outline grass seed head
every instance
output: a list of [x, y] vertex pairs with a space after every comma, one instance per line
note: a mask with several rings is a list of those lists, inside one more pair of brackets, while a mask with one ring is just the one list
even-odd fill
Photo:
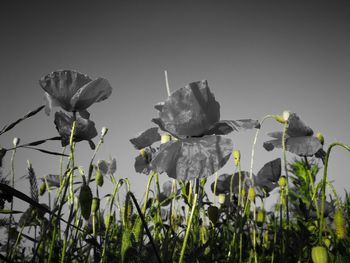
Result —
[[341, 210], [339, 209], [337, 209], [334, 215], [334, 222], [336, 231], [336, 235], [338, 239], [344, 239], [345, 237], [345, 219], [343, 214]]

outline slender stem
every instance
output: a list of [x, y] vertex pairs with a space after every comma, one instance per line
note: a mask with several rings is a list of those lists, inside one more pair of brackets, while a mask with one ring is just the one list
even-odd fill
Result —
[[288, 196], [289, 190], [288, 192], [289, 186], [288, 179], [289, 179], [287, 166], [286, 149], [285, 140], [286, 142], [286, 133], [288, 125], [288, 123], [287, 121], [284, 125], [284, 127], [282, 137], [282, 144], [283, 160], [286, 177], [286, 181], [287, 181], [285, 189], [286, 207], [286, 215], [287, 225], [289, 229], [289, 200]]
[[168, 78], [167, 70], [164, 71], [165, 76], [165, 80], [167, 92], [167, 95], [170, 96], [171, 94], [169, 85]]
[[322, 193], [321, 212], [320, 222], [319, 241], [320, 245], [322, 241], [322, 236], [324, 221], [324, 217], [325, 199], [325, 195], [327, 180], [328, 167], [328, 163], [331, 151], [333, 147], [338, 146], [342, 147], [349, 151], [350, 151], [350, 146], [340, 142], [334, 142], [329, 146], [325, 157], [324, 168], [324, 172], [322, 184]]
[[[15, 166], [14, 162], [17, 149], [17, 145], [16, 144], [13, 150], [12, 149], [11, 164], [11, 174], [12, 176], [11, 181], [11, 185], [13, 189], [14, 187], [15, 169]], [[10, 242], [10, 236], [12, 221], [13, 217], [12, 214], [10, 214], [8, 230], [8, 234], [7, 249], [7, 257], [9, 257], [11, 251]], [[12, 197], [11, 204], [11, 210], [13, 210], [14, 199]]]

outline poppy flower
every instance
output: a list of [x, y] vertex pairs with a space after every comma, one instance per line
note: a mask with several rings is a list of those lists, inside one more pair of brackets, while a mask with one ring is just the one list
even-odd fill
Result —
[[71, 112], [79, 112], [82, 117], [88, 118], [88, 113], [86, 109], [96, 102], [102, 101], [106, 99], [111, 95], [112, 89], [108, 81], [103, 78], [92, 79], [86, 75], [72, 70], [58, 70], [47, 75], [40, 79], [39, 84], [45, 91], [45, 97], [46, 103], [45, 112], [49, 115], [53, 106], [59, 106], [66, 111]]
[[[312, 155], [321, 156], [322, 154], [322, 145], [319, 139], [313, 136], [313, 130], [309, 127], [305, 125], [295, 113], [290, 113], [288, 121], [288, 126], [286, 130], [285, 142], [286, 150], [292, 153], [296, 154], [300, 156], [314, 156]], [[263, 146], [267, 151], [271, 151], [275, 148], [282, 148], [282, 132], [275, 132], [267, 134], [274, 139], [266, 142], [264, 142]]]
[[[250, 129], [258, 126], [258, 121], [249, 120], [227, 121], [220, 121], [220, 105], [215, 99], [209, 88], [207, 81], [203, 81], [193, 82], [184, 87], [177, 90], [170, 95], [165, 102], [158, 103], [155, 107], [159, 112], [159, 118], [154, 118], [152, 121], [158, 125], [160, 129], [168, 133], [178, 140], [168, 142], [163, 144], [152, 158], [149, 168], [160, 173], [166, 172], [170, 177], [181, 180], [187, 180], [210, 176], [222, 167], [228, 160], [233, 148], [232, 141], [221, 136], [241, 129]], [[148, 146], [145, 142], [142, 146]]]
[[155, 127], [148, 129], [137, 136], [137, 137], [130, 139], [130, 141], [134, 146], [136, 149], [140, 150], [147, 147], [152, 145], [154, 143], [161, 140], [161, 137], [159, 133], [158, 132], [158, 128], [156, 127]]
[[[89, 142], [91, 148], [94, 150], [95, 146], [91, 139], [97, 136], [98, 134], [93, 121], [78, 116], [76, 119], [76, 127], [73, 139], [74, 142], [77, 142], [85, 140]], [[70, 140], [72, 126], [74, 121], [74, 117], [72, 117], [61, 111], [55, 113], [55, 118], [54, 122], [57, 130], [61, 137], [61, 143], [63, 147], [68, 145]]]
[[103, 173], [101, 174], [106, 175], [108, 174], [112, 175], [116, 172], [117, 168], [116, 158], [114, 158], [108, 162], [104, 160], [99, 161], [98, 164], [98, 169]]

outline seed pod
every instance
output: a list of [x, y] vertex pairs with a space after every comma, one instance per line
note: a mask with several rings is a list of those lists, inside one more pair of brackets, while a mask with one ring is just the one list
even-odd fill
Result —
[[252, 201], [256, 200], [255, 199], [256, 194], [254, 188], [252, 187], [250, 187], [248, 191], [248, 200]]
[[328, 258], [327, 249], [325, 247], [321, 246], [316, 246], [312, 248], [311, 254], [313, 262], [314, 263], [326, 263], [328, 262]]
[[222, 206], [225, 202], [225, 194], [219, 194], [218, 197], [218, 201]]
[[102, 187], [102, 186], [104, 182], [103, 174], [102, 173], [100, 169], [98, 168], [96, 172], [95, 178], [96, 182], [96, 184], [101, 187]]
[[256, 221], [258, 226], [261, 227], [263, 224], [265, 220], [265, 211], [261, 209], [261, 210], [258, 211]]
[[85, 220], [88, 220], [90, 216], [91, 212], [92, 199], [93, 199], [91, 190], [89, 186], [85, 184], [84, 183], [81, 187], [80, 193], [79, 196], [79, 202], [81, 210], [81, 213]]
[[324, 141], [325, 141], [323, 134], [319, 132], [317, 132], [316, 137], [321, 143], [323, 145], [324, 145]]
[[234, 162], [235, 166], [238, 166], [240, 162], [241, 154], [240, 156], [240, 151], [238, 150], [234, 150], [233, 153]]
[[208, 216], [210, 220], [213, 224], [216, 224], [219, 219], [219, 211], [218, 207], [214, 206], [209, 206], [208, 209]]
[[286, 176], [280, 176], [279, 180], [278, 181], [279, 186], [283, 189], [287, 184], [287, 181]]
[[344, 239], [345, 237], [345, 220], [342, 211], [339, 209], [338, 208], [335, 212], [334, 217], [334, 222], [336, 231], [336, 235], [338, 238], [339, 239]]
[[92, 200], [91, 210], [92, 214], [95, 214], [96, 212], [99, 208], [100, 203], [100, 199], [96, 197], [95, 196]]
[[169, 142], [171, 140], [171, 136], [168, 134], [163, 134], [161, 137], [161, 144], [163, 144]]
[[40, 184], [39, 192], [40, 196], [44, 195], [46, 191], [46, 183], [44, 182], [42, 182], [41, 186]]

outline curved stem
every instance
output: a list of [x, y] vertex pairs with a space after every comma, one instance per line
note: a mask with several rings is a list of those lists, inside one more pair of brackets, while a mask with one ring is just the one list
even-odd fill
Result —
[[322, 234], [324, 221], [323, 216], [324, 218], [325, 197], [325, 193], [327, 181], [328, 163], [331, 151], [333, 147], [338, 146], [342, 147], [349, 151], [350, 151], [350, 146], [340, 142], [334, 142], [329, 146], [325, 157], [324, 168], [324, 172], [322, 184], [322, 192], [321, 211], [320, 222], [319, 241], [320, 245], [322, 241]]

